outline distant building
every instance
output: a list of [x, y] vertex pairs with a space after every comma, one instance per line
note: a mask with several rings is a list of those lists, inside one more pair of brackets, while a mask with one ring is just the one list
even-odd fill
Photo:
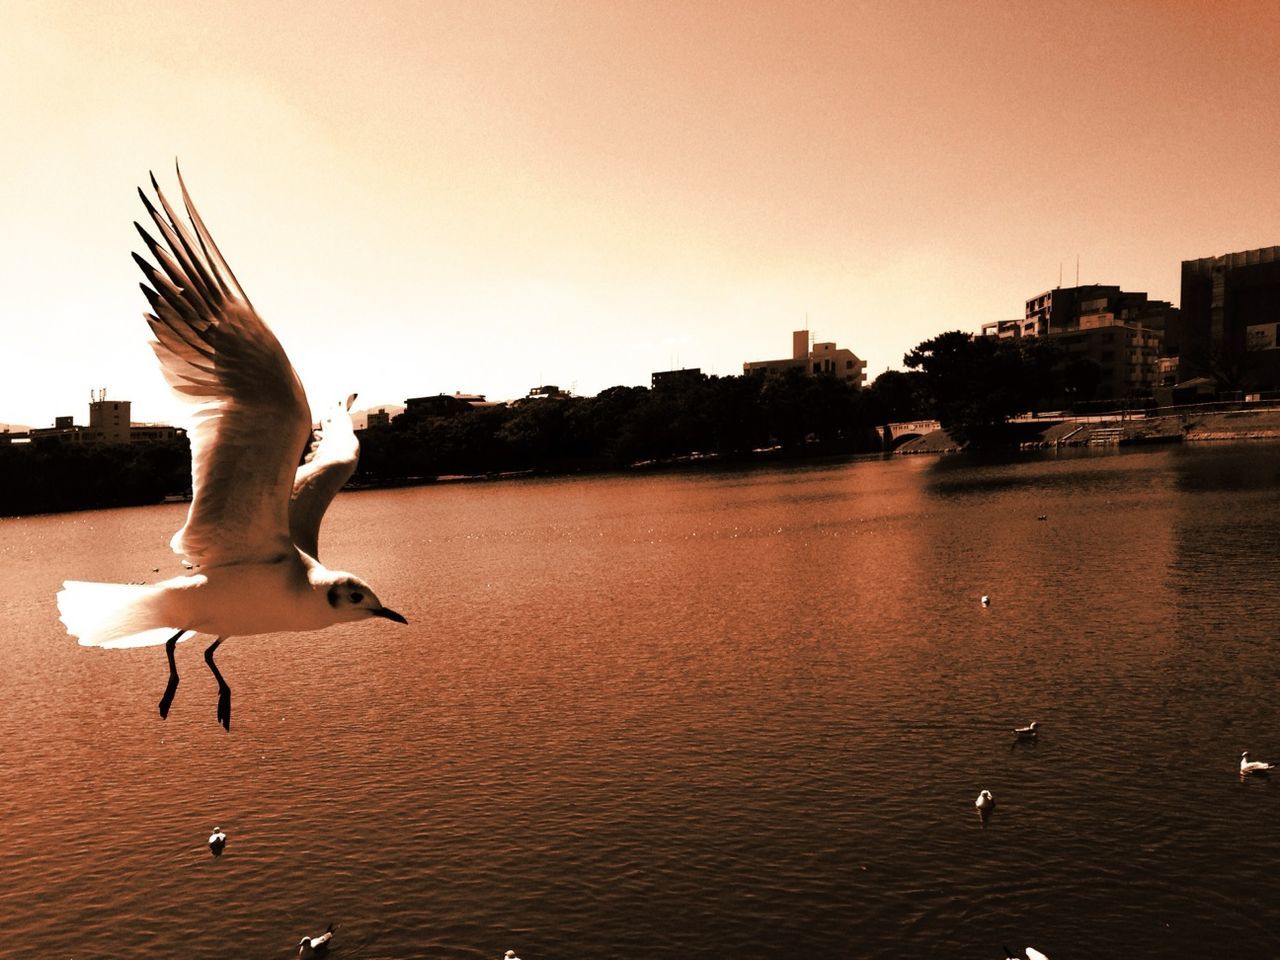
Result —
[[406, 407], [404, 415], [412, 419], [423, 417], [446, 417], [468, 412], [478, 408], [486, 408], [503, 405], [500, 403], [487, 401], [484, 395], [455, 393], [451, 395], [443, 394], [405, 399]]
[[1162, 337], [1170, 318], [1176, 311], [1168, 301], [1150, 300], [1145, 292], [1124, 291], [1118, 286], [1092, 284], [1046, 291], [1026, 301], [1024, 318], [1017, 336], [1046, 336], [1073, 330], [1119, 325], [1145, 328]]
[[1025, 320], [1019, 319], [998, 321], [982, 324], [982, 336], [993, 336], [1003, 339], [1022, 337]]
[[1154, 332], [1143, 327], [1113, 324], [1105, 326], [1083, 327], [1054, 334], [1047, 338], [1063, 350], [1069, 360], [1076, 357], [1091, 361], [1100, 369], [1095, 395], [1098, 399], [1114, 399], [1151, 396], [1157, 384], [1157, 365], [1161, 340]]
[[1182, 262], [1180, 315], [1168, 338], [1165, 355], [1176, 358], [1179, 382], [1207, 376], [1216, 380], [1220, 389], [1280, 389], [1280, 338], [1276, 337], [1280, 319], [1280, 245]]
[[57, 416], [52, 427], [30, 429], [24, 437], [32, 441], [52, 441], [81, 444], [119, 444], [164, 442], [183, 438], [187, 435], [184, 429], [165, 424], [146, 423], [135, 424], [130, 421], [131, 401], [107, 401], [104, 391], [94, 391], [89, 407], [89, 426], [75, 425], [73, 416]]
[[699, 368], [683, 368], [683, 369], [652, 372], [651, 377], [651, 388], [655, 390], [662, 388], [697, 383], [706, 379]]
[[89, 406], [89, 423], [88, 430], [94, 437], [93, 442], [108, 443], [127, 443], [131, 441], [131, 401], [107, 401], [105, 395], [105, 389], [96, 393]]
[[744, 374], [759, 374], [782, 373], [788, 370], [799, 370], [811, 376], [832, 376], [861, 388], [865, 382], [865, 362], [845, 348], [838, 348], [834, 342], [815, 343], [810, 349], [808, 330], [793, 331], [793, 345], [792, 356], [787, 359], [746, 362], [743, 366]]
[[390, 425], [391, 415], [385, 408], [380, 408], [376, 411], [369, 411], [366, 415], [366, 428], [386, 427]]
[[1097, 365], [1100, 374], [1095, 396], [1111, 399], [1148, 395], [1161, 382], [1159, 364], [1165, 330], [1173, 325], [1179, 312], [1167, 301], [1150, 300], [1145, 292], [1124, 291], [1118, 286], [1094, 284], [1046, 291], [1026, 300], [1024, 318], [983, 324], [982, 335], [1003, 338], [1042, 336], [1059, 346], [1071, 358], [1083, 358]]
[[565, 400], [573, 398], [571, 393], [562, 389], [555, 385], [540, 385], [530, 389], [526, 396], [513, 401], [517, 404], [531, 401], [544, 400]]
[[185, 429], [166, 424], [151, 423], [131, 424], [129, 431], [129, 443], [141, 443], [164, 442], [180, 439], [186, 436]]

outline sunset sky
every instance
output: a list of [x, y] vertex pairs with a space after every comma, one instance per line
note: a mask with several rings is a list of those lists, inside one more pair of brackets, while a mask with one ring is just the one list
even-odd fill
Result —
[[0, 421], [46, 426], [60, 413], [85, 422], [90, 389], [132, 401], [135, 421], [178, 418], [147, 343], [132, 221], [144, 215], [134, 190], [152, 170], [176, 195], [175, 156], [201, 213], [258, 310], [277, 333], [307, 387], [314, 407], [357, 390], [363, 405], [456, 390], [507, 400], [548, 382], [588, 395], [680, 365], [740, 375], [743, 361], [787, 356], [794, 328], [853, 349], [876, 376], [933, 333], [1022, 315], [1023, 300], [1058, 283], [1103, 282], [1178, 302], [1180, 260], [1280, 243], [1280, 4], [1116, 2], [641, 2], [157, 3], [0, 1], [0, 324]]

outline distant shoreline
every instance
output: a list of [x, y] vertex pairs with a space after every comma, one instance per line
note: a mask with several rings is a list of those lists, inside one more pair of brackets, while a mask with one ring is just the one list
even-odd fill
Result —
[[[1087, 422], [1072, 420], [1016, 421], [1005, 425], [1010, 441], [1002, 446], [1008, 449], [1033, 450], [1066, 447], [1126, 446], [1147, 444], [1237, 441], [1280, 441], [1280, 410], [1266, 409], [1191, 413], [1155, 418], [1117, 418]], [[939, 454], [960, 452], [963, 448], [942, 429], [910, 441], [894, 451], [895, 455]]]
[[[1015, 422], [1006, 425], [1010, 441], [990, 449], [1031, 452], [1065, 447], [1088, 448], [1176, 443], [1265, 442], [1280, 441], [1280, 410], [1246, 410], [1161, 418], [1101, 420], [1085, 424], [1074, 421]], [[966, 452], [942, 429], [912, 440], [893, 451], [868, 453], [767, 449], [744, 455], [690, 454], [659, 460], [643, 461], [626, 467], [563, 469], [533, 468], [482, 474], [352, 479], [343, 489], [343, 493], [449, 484], [476, 483], [538, 478], [617, 476], [793, 463], [850, 462], [888, 460], [898, 456], [939, 455]], [[0, 514], [0, 520], [190, 502], [190, 496], [170, 495], [160, 500], [130, 504], [88, 505], [63, 510]]]

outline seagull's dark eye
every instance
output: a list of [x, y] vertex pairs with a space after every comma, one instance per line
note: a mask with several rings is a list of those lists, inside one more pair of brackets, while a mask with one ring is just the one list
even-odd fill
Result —
[[350, 595], [351, 602], [355, 604], [361, 603], [363, 599], [363, 594], [359, 591], [352, 591]]

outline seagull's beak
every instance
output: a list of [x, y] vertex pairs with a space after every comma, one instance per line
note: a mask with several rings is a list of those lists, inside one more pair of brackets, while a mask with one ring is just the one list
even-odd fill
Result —
[[406, 618], [400, 614], [388, 608], [381, 607], [370, 611], [373, 615], [397, 622], [403, 624], [409, 623]]

